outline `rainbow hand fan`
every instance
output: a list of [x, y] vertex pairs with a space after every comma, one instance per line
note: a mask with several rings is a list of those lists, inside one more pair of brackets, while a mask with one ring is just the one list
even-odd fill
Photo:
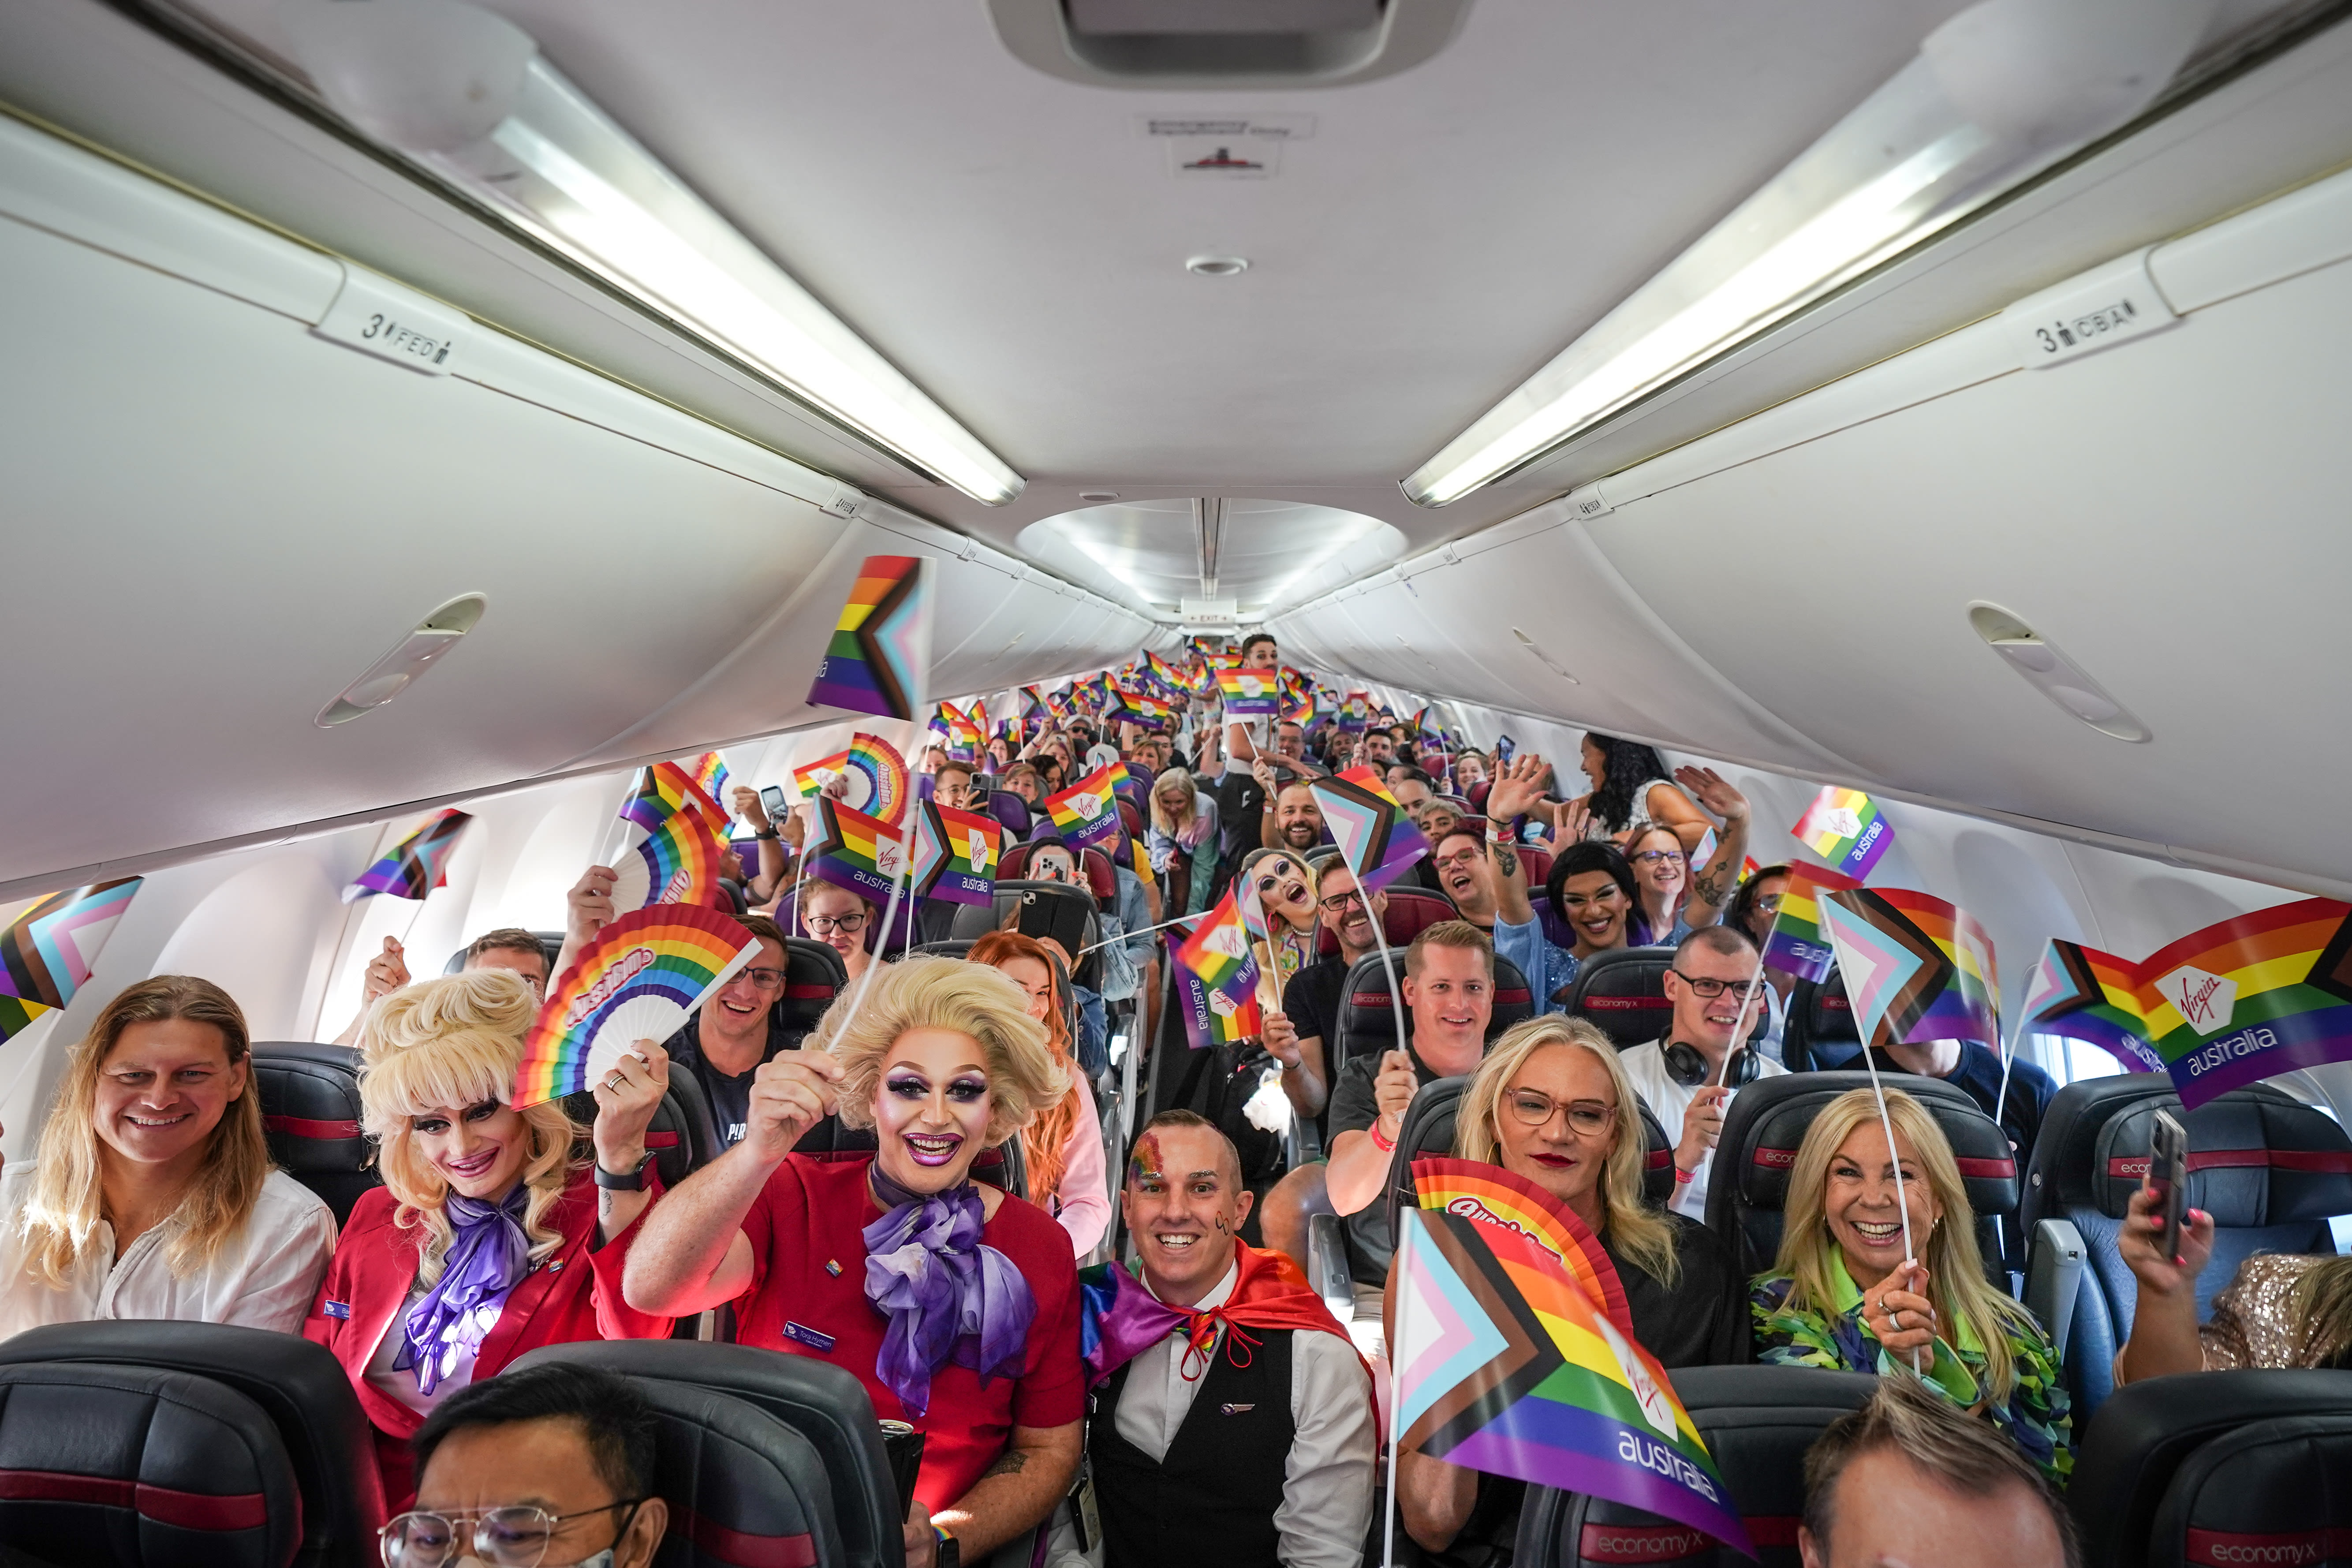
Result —
[[711, 910], [674, 905], [659, 905], [620, 916], [603, 929], [551, 990], [526, 1042], [509, 1102], [518, 1110], [592, 1088], [637, 1040], [665, 1041], [757, 952], [758, 939], [733, 918]]
[[908, 767], [901, 753], [885, 739], [859, 731], [843, 756], [842, 769], [849, 780], [842, 803], [896, 827], [904, 818], [910, 794]]
[[662, 903], [717, 907], [720, 900], [719, 879], [726, 869], [726, 850], [696, 810], [683, 808], [669, 815], [650, 833], [633, 821], [625, 832], [623, 850], [614, 862], [615, 883], [611, 894], [615, 911], [630, 911]]

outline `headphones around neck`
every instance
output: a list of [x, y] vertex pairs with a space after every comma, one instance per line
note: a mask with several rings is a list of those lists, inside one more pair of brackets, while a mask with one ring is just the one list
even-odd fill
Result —
[[[1713, 1074], [1704, 1056], [1695, 1047], [1678, 1041], [1666, 1046], [1662, 1053], [1668, 1076], [1680, 1086], [1695, 1089], [1704, 1086]], [[1726, 1070], [1724, 1086], [1737, 1089], [1755, 1080], [1761, 1072], [1755, 1051], [1745, 1044], [1736, 1047]]]

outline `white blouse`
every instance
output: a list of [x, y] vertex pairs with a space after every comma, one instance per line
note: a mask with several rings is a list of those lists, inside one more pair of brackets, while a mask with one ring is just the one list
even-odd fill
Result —
[[164, 1253], [180, 1223], [172, 1218], [142, 1234], [118, 1259], [111, 1226], [102, 1221], [66, 1287], [56, 1290], [30, 1277], [21, 1221], [37, 1170], [30, 1162], [0, 1170], [0, 1340], [42, 1324], [104, 1320], [168, 1320], [227, 1323], [298, 1334], [317, 1294], [335, 1243], [337, 1227], [327, 1204], [281, 1171], [269, 1173], [244, 1230], [226, 1243], [209, 1266], [184, 1279], [173, 1274]]

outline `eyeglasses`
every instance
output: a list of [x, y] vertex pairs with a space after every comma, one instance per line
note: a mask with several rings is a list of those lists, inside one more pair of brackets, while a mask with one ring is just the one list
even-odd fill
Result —
[[1680, 862], [1685, 858], [1683, 853], [1677, 850], [1650, 849], [1638, 852], [1631, 858], [1644, 865], [1652, 865], [1669, 860]]
[[1525, 1126], [1540, 1127], [1548, 1123], [1557, 1112], [1565, 1112], [1570, 1128], [1580, 1136], [1590, 1137], [1603, 1133], [1614, 1121], [1617, 1108], [1598, 1100], [1559, 1101], [1539, 1090], [1525, 1089], [1512, 1091], [1507, 1100], [1515, 1119]]
[[1771, 894], [1759, 897], [1754, 900], [1754, 907], [1757, 911], [1777, 915], [1782, 906], [1783, 895], [1778, 894]]
[[1702, 998], [1710, 1000], [1720, 996], [1729, 990], [1745, 988], [1753, 983], [1746, 980], [1729, 981], [1710, 977], [1698, 977], [1686, 974], [1677, 969], [1670, 969], [1668, 973], [1673, 973]]
[[1471, 866], [1484, 858], [1484, 849], [1474, 847], [1437, 858], [1433, 863], [1441, 868]]
[[739, 972], [739, 977], [748, 979], [756, 989], [763, 993], [772, 993], [780, 990], [786, 981], [786, 971], [763, 967], [752, 967]]
[[1319, 900], [1319, 907], [1324, 910], [1335, 915], [1342, 914], [1350, 907], [1365, 907], [1364, 895], [1359, 890], [1351, 890], [1347, 892], [1326, 897]]
[[[575, 1513], [558, 1515], [530, 1504], [488, 1510], [478, 1515], [452, 1517], [415, 1510], [397, 1516], [378, 1531], [384, 1568], [440, 1568], [457, 1560], [461, 1552], [459, 1525], [470, 1517], [472, 1554], [493, 1568], [538, 1568], [562, 1522], [625, 1508], [633, 1514], [646, 1499], [623, 1500]], [[629, 1521], [625, 1520], [618, 1533], [626, 1532]]]
[[852, 935], [861, 931], [867, 918], [865, 911], [837, 916], [814, 915], [803, 917], [803, 923], [813, 931], [820, 935], [830, 934], [836, 931]]

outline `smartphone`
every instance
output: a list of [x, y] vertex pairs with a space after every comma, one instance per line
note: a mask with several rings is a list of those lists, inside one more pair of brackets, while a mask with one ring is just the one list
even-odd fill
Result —
[[2168, 1111], [2156, 1111], [2147, 1180], [2161, 1204], [2162, 1223], [2159, 1257], [2168, 1260], [2180, 1256], [2179, 1238], [2186, 1201], [2188, 1139], [2184, 1125]]
[[792, 805], [780, 786], [770, 785], [761, 787], [759, 794], [762, 806], [772, 824], [782, 822], [790, 815]]

